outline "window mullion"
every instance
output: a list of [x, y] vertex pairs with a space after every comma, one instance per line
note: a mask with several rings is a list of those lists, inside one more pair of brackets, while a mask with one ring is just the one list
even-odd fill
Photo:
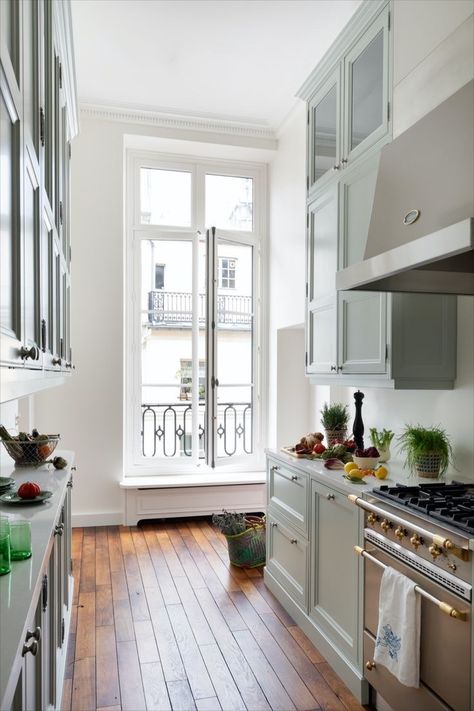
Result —
[[192, 373], [191, 377], [192, 387], [192, 407], [191, 416], [192, 426], [192, 456], [193, 464], [197, 466], [199, 463], [199, 452], [200, 448], [199, 443], [199, 232], [196, 232], [193, 239], [192, 270]]
[[216, 280], [217, 244], [214, 226], [206, 231], [206, 290], [207, 294], [206, 313], [206, 462], [208, 466], [215, 468], [216, 448], [216, 435], [215, 426], [217, 411], [216, 377]]

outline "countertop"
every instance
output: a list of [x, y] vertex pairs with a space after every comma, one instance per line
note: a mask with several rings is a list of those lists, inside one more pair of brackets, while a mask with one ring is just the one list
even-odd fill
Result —
[[6, 477], [10, 476], [15, 479], [14, 489], [27, 480], [38, 482], [43, 490], [48, 490], [53, 493], [52, 497], [42, 504], [18, 505], [11, 505], [0, 503], [0, 515], [6, 515], [12, 520], [30, 520], [32, 530], [32, 556], [24, 561], [12, 561], [12, 573], [0, 577], [0, 709], [8, 687], [16, 681], [10, 677], [17, 655], [21, 655], [21, 649], [26, 631], [26, 622], [41, 588], [41, 572], [46, 561], [54, 526], [58, 518], [66, 487], [71, 475], [71, 466], [75, 457], [71, 451], [60, 451], [54, 453], [65, 458], [68, 463], [67, 469], [57, 470], [48, 464], [41, 467], [25, 467], [15, 468], [14, 463], [0, 462], [0, 476]]

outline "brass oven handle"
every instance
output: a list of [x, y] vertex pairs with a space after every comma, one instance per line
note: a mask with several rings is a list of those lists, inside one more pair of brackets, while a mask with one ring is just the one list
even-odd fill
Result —
[[[467, 613], [459, 610], [433, 596], [417, 585], [415, 585], [415, 591], [438, 606], [441, 611], [451, 617], [463, 621], [467, 621]], [[366, 558], [380, 567], [384, 569], [388, 567], [383, 563], [369, 553], [363, 548], [359, 546], [354, 546], [355, 552], [364, 558]]]
[[[417, 534], [426, 540], [430, 541], [435, 545], [446, 551], [448, 551], [462, 560], [467, 561], [470, 559], [470, 550], [462, 548], [453, 543], [450, 539], [434, 534], [419, 526], [410, 522], [409, 526], [404, 519], [394, 514], [390, 513], [390, 521], [404, 527], [409, 527], [412, 532]], [[366, 511], [375, 513], [386, 519], [387, 512], [380, 508], [356, 495], [352, 494], [347, 497], [354, 504]]]

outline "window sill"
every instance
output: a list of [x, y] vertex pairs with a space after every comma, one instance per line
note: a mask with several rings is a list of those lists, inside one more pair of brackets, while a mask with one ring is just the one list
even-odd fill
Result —
[[163, 475], [135, 476], [124, 477], [119, 483], [120, 487], [126, 489], [145, 489], [193, 487], [220, 486], [230, 486], [244, 484], [259, 484], [266, 483], [266, 472], [264, 471], [221, 473], [215, 471], [211, 473], [185, 474]]

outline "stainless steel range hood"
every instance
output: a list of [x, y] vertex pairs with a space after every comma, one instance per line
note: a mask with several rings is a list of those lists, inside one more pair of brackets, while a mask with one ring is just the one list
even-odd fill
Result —
[[474, 195], [474, 82], [471, 81], [393, 141], [382, 149], [370, 224], [363, 261], [343, 269], [336, 274], [336, 286], [338, 290], [350, 290], [460, 294], [474, 295], [474, 241], [473, 237]]

